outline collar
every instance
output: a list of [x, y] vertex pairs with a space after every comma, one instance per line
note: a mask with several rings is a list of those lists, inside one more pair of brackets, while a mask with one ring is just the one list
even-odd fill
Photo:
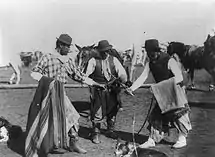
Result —
[[58, 51], [56, 49], [52, 55], [56, 58], [60, 60], [60, 61], [64, 63], [68, 62], [70, 58], [69, 55], [60, 55]]

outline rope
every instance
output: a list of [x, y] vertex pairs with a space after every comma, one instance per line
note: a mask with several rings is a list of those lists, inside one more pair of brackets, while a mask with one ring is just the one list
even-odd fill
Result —
[[132, 138], [135, 152], [136, 156], [138, 157], [137, 149], [135, 139], [134, 129], [135, 123], [135, 115], [134, 104], [133, 107], [133, 115], [132, 128]]
[[154, 97], [152, 97], [151, 100], [150, 106], [146, 117], [145, 120], [142, 125], [137, 134], [138, 136], [139, 134], [145, 125], [147, 120], [148, 120], [150, 114], [153, 104]]

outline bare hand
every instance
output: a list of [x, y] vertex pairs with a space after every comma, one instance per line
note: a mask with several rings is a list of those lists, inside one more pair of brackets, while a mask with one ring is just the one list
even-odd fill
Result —
[[131, 88], [126, 88], [125, 91], [125, 93], [129, 95], [134, 96], [133, 91], [132, 92]]
[[105, 85], [97, 83], [93, 85], [95, 87], [105, 89]]

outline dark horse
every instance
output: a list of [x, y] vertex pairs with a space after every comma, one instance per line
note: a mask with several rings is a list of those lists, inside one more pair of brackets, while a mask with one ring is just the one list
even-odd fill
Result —
[[[211, 75], [214, 80], [215, 78], [215, 45], [215, 37], [210, 37], [209, 35], [207, 39], [204, 43], [204, 46], [188, 45], [183, 44], [185, 43], [177, 42], [170, 42], [167, 48], [167, 53], [171, 55], [176, 54], [177, 54], [183, 66], [188, 73], [190, 77], [191, 81], [191, 85], [188, 87], [193, 88], [195, 88], [194, 83], [194, 70], [197, 69], [204, 69]], [[214, 85], [212, 83], [209, 87], [209, 90], [213, 90], [214, 89]]]
[[[78, 47], [79, 52], [77, 56], [77, 62], [78, 66], [81, 70], [81, 71], [85, 72], [86, 70], [86, 68], [90, 59], [93, 58], [99, 58], [101, 57], [99, 52], [97, 50], [94, 44], [90, 46], [79, 47], [81, 46], [76, 45], [77, 49]], [[111, 49], [108, 53], [113, 56], [116, 57], [123, 65], [123, 59], [121, 55], [114, 49]]]
[[100, 58], [99, 52], [96, 50], [94, 44], [90, 46], [79, 47], [81, 46], [77, 45], [75, 46], [78, 48], [79, 52], [77, 55], [76, 62], [80, 70], [85, 73], [86, 71], [87, 66], [90, 59], [93, 58]]

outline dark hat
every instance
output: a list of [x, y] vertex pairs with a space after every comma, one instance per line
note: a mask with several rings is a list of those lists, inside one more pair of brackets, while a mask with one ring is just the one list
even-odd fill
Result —
[[97, 47], [98, 51], [100, 51], [101, 52], [109, 50], [112, 48], [112, 44], [111, 46], [107, 40], [102, 40], [100, 41], [99, 42]]
[[68, 45], [71, 45], [72, 39], [68, 34], [61, 34], [59, 38], [57, 38], [58, 40]]
[[145, 41], [145, 46], [146, 52], [160, 52], [161, 48], [159, 47], [159, 43], [157, 39], [150, 39]]

